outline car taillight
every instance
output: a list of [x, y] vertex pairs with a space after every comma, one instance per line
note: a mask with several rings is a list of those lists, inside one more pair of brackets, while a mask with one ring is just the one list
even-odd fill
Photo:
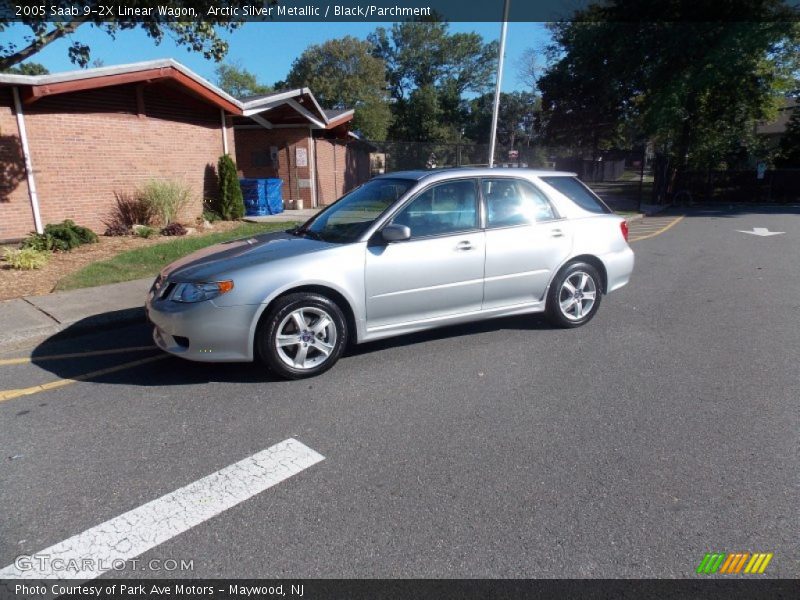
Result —
[[621, 232], [627, 243], [628, 239], [629, 233], [629, 228], [628, 224], [626, 220], [623, 220], [620, 224], [620, 226]]

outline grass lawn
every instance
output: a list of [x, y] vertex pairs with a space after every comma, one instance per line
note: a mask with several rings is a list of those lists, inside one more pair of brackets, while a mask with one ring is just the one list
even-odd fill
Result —
[[67, 290], [128, 281], [156, 275], [164, 266], [196, 250], [224, 241], [272, 231], [289, 229], [296, 224], [288, 222], [276, 223], [243, 223], [235, 228], [225, 232], [213, 233], [201, 236], [180, 237], [168, 242], [123, 252], [110, 259], [92, 263], [60, 280], [56, 286], [56, 290]]

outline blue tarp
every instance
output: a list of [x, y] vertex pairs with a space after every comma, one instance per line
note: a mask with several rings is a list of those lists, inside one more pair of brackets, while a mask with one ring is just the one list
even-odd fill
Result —
[[247, 216], [263, 216], [281, 213], [284, 209], [282, 197], [282, 179], [269, 178], [265, 179], [244, 178], [240, 180], [240, 185], [243, 195], [245, 206]]

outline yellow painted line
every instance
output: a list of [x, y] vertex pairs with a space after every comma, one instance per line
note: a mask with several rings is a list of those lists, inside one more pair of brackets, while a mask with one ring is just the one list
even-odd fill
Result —
[[142, 346], [121, 348], [74, 353], [28, 357], [5, 359], [0, 359], [0, 366], [27, 364], [36, 361], [60, 360], [67, 359], [117, 354], [144, 351], [158, 348], [152, 344], [147, 346]]
[[685, 218], [684, 216], [680, 216], [675, 219], [670, 223], [664, 227], [653, 233], [644, 236], [632, 238], [630, 241], [633, 242], [651, 238], [662, 234], [674, 226]]
[[26, 388], [8, 390], [0, 391], [0, 402], [9, 400], [24, 396], [61, 388], [72, 384], [123, 370], [132, 368], [169, 357], [170, 355], [164, 354], [161, 354], [150, 357], [79, 375], [72, 378], [62, 379], [52, 382]]

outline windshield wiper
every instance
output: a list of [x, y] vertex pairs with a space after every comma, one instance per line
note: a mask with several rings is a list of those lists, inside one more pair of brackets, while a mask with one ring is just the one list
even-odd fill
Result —
[[308, 238], [320, 241], [325, 241], [322, 235], [315, 231], [298, 226], [294, 228], [287, 230], [288, 234], [298, 237], [308, 237]]

